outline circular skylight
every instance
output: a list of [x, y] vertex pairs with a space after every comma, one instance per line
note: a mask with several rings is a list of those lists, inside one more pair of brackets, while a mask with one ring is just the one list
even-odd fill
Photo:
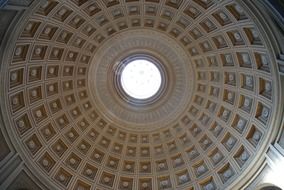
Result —
[[121, 78], [121, 84], [123, 89], [127, 94], [133, 98], [140, 99], [145, 99], [149, 98], [153, 96], [157, 93], [160, 88], [162, 80], [160, 71], [159, 70], [155, 64], [147, 60], [141, 59], [140, 59], [129, 62], [122, 71]]

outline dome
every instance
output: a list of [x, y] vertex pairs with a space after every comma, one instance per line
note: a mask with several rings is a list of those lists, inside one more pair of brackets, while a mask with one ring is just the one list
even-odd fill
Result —
[[278, 163], [284, 163], [283, 102], [284, 46], [280, 43], [283, 38], [283, 5], [280, 1], [275, 3], [232, 0], [83, 0], [13, 1], [8, 0], [3, 3], [0, 13], [0, 22], [3, 26], [0, 54], [1, 88], [1, 120], [0, 146], [3, 151], [0, 155], [0, 189], [39, 189], [150, 190], [189, 189], [194, 190], [284, 188], [266, 174], [277, 171]]

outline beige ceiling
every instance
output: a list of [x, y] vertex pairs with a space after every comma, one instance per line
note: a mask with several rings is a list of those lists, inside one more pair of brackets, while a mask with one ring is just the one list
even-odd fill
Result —
[[[123, 190], [140, 189], [202, 189], [206, 190], [239, 188], [247, 182], [259, 168], [266, 155], [269, 145], [275, 140], [281, 120], [283, 106], [281, 73], [272, 43], [272, 38], [266, 30], [268, 25], [257, 18], [253, 3], [234, 0], [142, 0], [57, 0], [44, 3], [32, 3], [19, 18], [12, 33], [6, 34], [8, 42], [2, 52], [1, 79], [1, 108], [6, 138], [10, 139], [17, 153], [31, 172], [49, 189], [119, 189]], [[130, 55], [150, 55], [158, 60], [165, 74], [164, 89], [155, 100], [140, 105], [137, 101], [120, 94], [117, 85], [117, 64]]]

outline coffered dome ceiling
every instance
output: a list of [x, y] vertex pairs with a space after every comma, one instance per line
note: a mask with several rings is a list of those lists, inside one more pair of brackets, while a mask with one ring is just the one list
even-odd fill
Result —
[[[265, 157], [264, 152], [273, 138], [273, 125], [279, 115], [282, 84], [270, 41], [263, 28], [245, 2], [229, 0], [220, 1], [214, 0], [78, 0], [55, 0], [42, 5], [36, 4], [23, 14], [6, 47], [1, 70], [1, 77], [4, 82], [1, 85], [1, 109], [9, 136], [16, 145], [16, 149], [26, 163], [28, 168], [51, 189], [149, 189], [202, 189], [207, 190], [232, 188], [239, 184], [258, 167], [256, 161]], [[154, 96], [142, 100], [134, 98], [125, 93], [121, 83], [121, 72], [128, 62], [140, 58], [153, 61], [161, 74], [161, 87]]]

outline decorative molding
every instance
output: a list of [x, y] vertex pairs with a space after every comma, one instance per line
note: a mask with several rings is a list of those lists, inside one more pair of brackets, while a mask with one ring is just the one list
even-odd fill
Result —
[[[218, 2], [212, 0], [168, 1], [147, 0], [143, 3], [130, 0], [99, 1], [73, 0], [67, 2], [59, 0], [40, 4], [34, 3], [23, 12], [15, 29], [6, 34], [8, 44], [3, 44], [1, 66], [1, 111], [5, 125], [5, 135], [12, 142], [16, 153], [22, 160], [15, 165], [26, 166], [25, 171], [32, 171], [34, 176], [28, 174], [33, 181], [43, 188], [40, 181], [51, 189], [170, 189], [239, 189], [255, 178], [267, 155], [267, 149], [277, 136], [275, 129], [280, 128], [278, 120], [283, 115], [281, 111], [283, 100], [280, 96], [283, 85], [280, 76], [284, 69], [284, 58], [282, 54], [274, 61], [277, 50], [271, 48], [271, 40], [276, 38], [265, 32], [262, 26], [255, 18], [256, 13], [248, 2], [227, 0]], [[170, 89], [168, 94], [147, 110], [132, 106], [128, 108], [127, 103], [120, 101], [115, 89], [110, 87], [113, 81], [108, 78], [111, 71], [108, 66], [138, 50], [156, 55], [166, 66], [170, 79], [167, 84]], [[12, 185], [15, 178], [6, 181], [0, 178], [6, 186]], [[138, 113], [147, 115], [141, 119]], [[250, 186], [257, 186], [258, 180]]]

